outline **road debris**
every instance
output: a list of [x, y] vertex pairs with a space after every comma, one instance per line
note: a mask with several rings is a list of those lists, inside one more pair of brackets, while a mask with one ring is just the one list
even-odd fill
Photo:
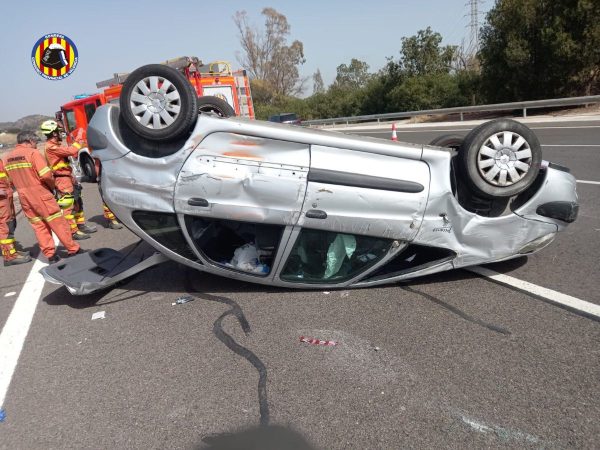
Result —
[[176, 305], [183, 304], [193, 301], [195, 299], [191, 296], [182, 296], [178, 298], [177, 299], [176, 301], [172, 303], [172, 306]]
[[375, 346], [374, 349], [376, 351], [380, 351], [381, 350], [380, 347]]
[[14, 292], [9, 292], [4, 295], [4, 297], [10, 297], [16, 295], [16, 292], [12, 291]]
[[338, 345], [338, 342], [329, 340], [322, 340], [300, 336], [300, 342], [309, 344], [314, 345], [330, 346], [334, 346]]
[[331, 293], [328, 291], [324, 291], [323, 294], [328, 295]]
[[105, 319], [105, 311], [101, 311], [94, 313], [91, 320], [104, 319]]
[[5, 418], [6, 418], [6, 414], [4, 409], [0, 409], [0, 423], [4, 422]]

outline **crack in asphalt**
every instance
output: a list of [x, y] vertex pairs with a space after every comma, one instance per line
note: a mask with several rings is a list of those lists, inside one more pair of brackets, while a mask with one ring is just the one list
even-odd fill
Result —
[[258, 394], [260, 417], [260, 425], [265, 426], [269, 425], [270, 417], [266, 386], [267, 382], [267, 370], [265, 364], [253, 352], [239, 344], [228, 334], [223, 329], [223, 322], [226, 317], [231, 315], [235, 317], [246, 335], [251, 334], [251, 327], [241, 308], [234, 300], [224, 297], [207, 294], [201, 294], [193, 288], [190, 272], [186, 270], [185, 285], [187, 293], [200, 299], [224, 304], [231, 307], [231, 308], [216, 319], [213, 325], [213, 334], [233, 352], [243, 357], [255, 367], [259, 374], [258, 389]]
[[419, 291], [407, 286], [402, 286], [403, 290], [419, 295], [439, 305], [448, 310], [454, 314], [468, 321], [481, 326], [495, 332], [505, 335], [511, 335], [510, 331], [501, 327], [491, 324], [485, 322], [479, 319], [473, 317], [469, 315], [457, 308], [429, 294]]

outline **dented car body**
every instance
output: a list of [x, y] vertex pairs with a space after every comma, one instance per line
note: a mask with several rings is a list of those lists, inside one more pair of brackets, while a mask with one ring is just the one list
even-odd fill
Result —
[[[107, 105], [99, 108], [88, 129], [88, 141], [102, 164], [100, 187], [104, 202], [126, 226], [154, 249], [141, 258], [141, 270], [168, 258], [201, 271], [245, 281], [292, 288], [333, 288], [366, 287], [399, 281], [456, 268], [504, 260], [535, 252], [551, 242], [576, 216], [577, 202], [575, 178], [563, 168], [544, 162], [534, 184], [525, 192], [508, 200], [501, 214], [484, 214], [460, 199], [460, 186], [452, 165], [453, 153], [450, 149], [389, 141], [257, 121], [200, 115], [187, 138], [165, 144], [145, 141], [129, 131], [119, 118], [119, 106]], [[80, 257], [88, 262], [66, 260], [42, 270], [47, 280], [66, 285], [73, 294], [84, 294], [106, 287], [133, 273], [131, 263], [120, 264], [126, 271], [114, 266], [120, 255], [112, 250], [108, 259], [95, 252]]]

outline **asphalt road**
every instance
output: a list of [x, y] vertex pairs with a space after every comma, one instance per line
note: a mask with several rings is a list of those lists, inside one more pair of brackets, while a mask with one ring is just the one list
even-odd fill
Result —
[[[453, 448], [595, 448], [600, 434], [600, 322], [544, 302], [542, 298], [460, 270], [387, 287], [340, 291], [291, 291], [247, 284], [203, 274], [169, 262], [151, 269], [108, 292], [74, 298], [62, 288], [45, 284], [5, 400], [5, 418], [0, 424], [0, 449], [57, 448], [237, 448], [285, 448], [398, 448], [402, 447]], [[600, 252], [600, 185], [578, 184], [581, 207], [579, 219], [548, 248], [528, 258], [494, 265], [493, 270], [594, 303], [600, 303], [598, 256]], [[571, 166], [577, 179], [600, 182], [600, 147], [569, 147], [600, 142], [600, 128], [554, 129], [535, 130], [544, 145], [563, 145], [544, 148], [545, 158]], [[86, 213], [99, 225], [99, 232], [82, 244], [86, 248], [110, 247], [121, 249], [137, 240], [129, 231], [102, 228], [101, 206], [95, 185], [85, 184]], [[28, 265], [0, 269], [0, 323], [5, 323], [32, 267]], [[17, 236], [28, 248], [35, 242], [30, 228], [21, 217]], [[326, 347], [299, 343], [300, 335], [337, 341], [337, 346]], [[427, 142], [441, 132], [431, 131], [398, 136], [412, 142]], [[181, 305], [171, 305], [181, 295], [193, 295], [194, 301]], [[105, 311], [105, 319], [92, 320], [92, 313]]]

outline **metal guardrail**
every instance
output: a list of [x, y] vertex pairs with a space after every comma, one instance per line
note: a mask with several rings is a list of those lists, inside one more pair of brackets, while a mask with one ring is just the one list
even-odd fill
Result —
[[345, 124], [360, 122], [370, 122], [374, 121], [378, 122], [424, 115], [435, 115], [460, 114], [460, 120], [462, 121], [464, 117], [464, 113], [475, 112], [516, 110], [522, 110], [523, 117], [527, 117], [527, 109], [568, 106], [573, 106], [600, 103], [600, 95], [589, 96], [517, 102], [473, 106], [457, 107], [427, 110], [414, 111], [369, 115], [323, 119], [302, 121], [303, 125]]

